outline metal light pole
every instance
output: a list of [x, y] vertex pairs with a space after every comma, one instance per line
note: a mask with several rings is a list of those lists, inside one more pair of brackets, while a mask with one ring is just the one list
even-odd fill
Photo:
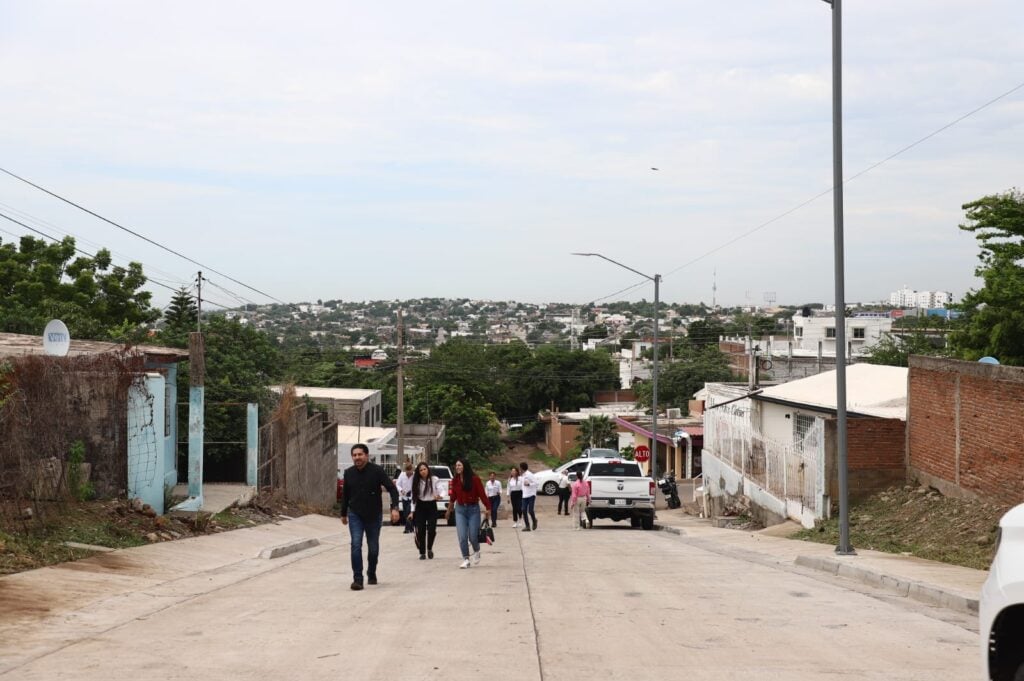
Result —
[[832, 13], [833, 129], [833, 166], [835, 319], [837, 414], [837, 455], [839, 494], [839, 541], [835, 553], [842, 555], [850, 555], [855, 553], [849, 539], [849, 506], [848, 483], [846, 385], [846, 349], [844, 267], [844, 241], [842, 131], [842, 0], [823, 0], [831, 5]]
[[588, 257], [598, 257], [639, 275], [654, 282], [653, 364], [652, 379], [652, 427], [651, 460], [651, 476], [657, 483], [657, 463], [658, 449], [657, 432], [658, 404], [659, 342], [660, 288], [661, 274], [651, 276], [601, 254], [597, 253], [572, 253], [572, 255]]

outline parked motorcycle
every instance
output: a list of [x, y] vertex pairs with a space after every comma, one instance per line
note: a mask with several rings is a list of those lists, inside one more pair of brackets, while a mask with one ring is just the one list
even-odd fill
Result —
[[681, 501], [678, 494], [678, 489], [674, 473], [673, 471], [668, 471], [662, 479], [658, 481], [658, 486], [665, 498], [669, 509], [676, 509], [681, 507]]

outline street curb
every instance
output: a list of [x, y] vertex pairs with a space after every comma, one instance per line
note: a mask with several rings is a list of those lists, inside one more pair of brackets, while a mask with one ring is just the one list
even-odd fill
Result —
[[293, 541], [273, 547], [262, 550], [259, 555], [260, 559], [274, 559], [321, 545], [317, 538], [308, 538]]
[[885, 591], [930, 605], [944, 608], [971, 615], [978, 615], [978, 599], [967, 596], [936, 586], [913, 580], [896, 577], [871, 569], [851, 564], [839, 559], [817, 556], [800, 555], [796, 557], [795, 562], [799, 566], [825, 572], [837, 576], [854, 580]]
[[673, 527], [660, 524], [656, 523], [652, 526], [654, 530], [667, 532], [676, 535], [681, 535], [682, 531], [678, 528]]

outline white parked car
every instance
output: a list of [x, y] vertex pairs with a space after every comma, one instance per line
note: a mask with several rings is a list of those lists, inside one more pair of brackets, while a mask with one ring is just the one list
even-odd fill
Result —
[[994, 681], [1024, 681], [1024, 504], [1015, 507], [1005, 514], [1000, 522], [997, 550], [987, 579], [982, 590], [979, 606], [979, 628], [985, 674], [985, 678]]
[[[604, 449], [593, 449], [588, 451], [596, 455], [591, 457], [579, 457], [561, 465], [554, 469], [547, 469], [534, 473], [540, 492], [546, 495], [556, 495], [560, 474], [564, 472], [571, 480], [575, 479], [575, 475], [583, 471], [588, 463], [595, 459], [603, 461], [615, 458], [621, 458], [616, 450]], [[599, 457], [596, 453], [606, 454]]]

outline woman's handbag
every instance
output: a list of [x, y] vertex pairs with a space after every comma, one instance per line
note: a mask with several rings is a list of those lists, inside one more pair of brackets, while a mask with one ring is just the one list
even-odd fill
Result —
[[490, 522], [488, 518], [484, 518], [478, 533], [478, 543], [482, 544], [486, 542], [489, 546], [494, 543], [495, 536], [493, 528], [490, 526]]

